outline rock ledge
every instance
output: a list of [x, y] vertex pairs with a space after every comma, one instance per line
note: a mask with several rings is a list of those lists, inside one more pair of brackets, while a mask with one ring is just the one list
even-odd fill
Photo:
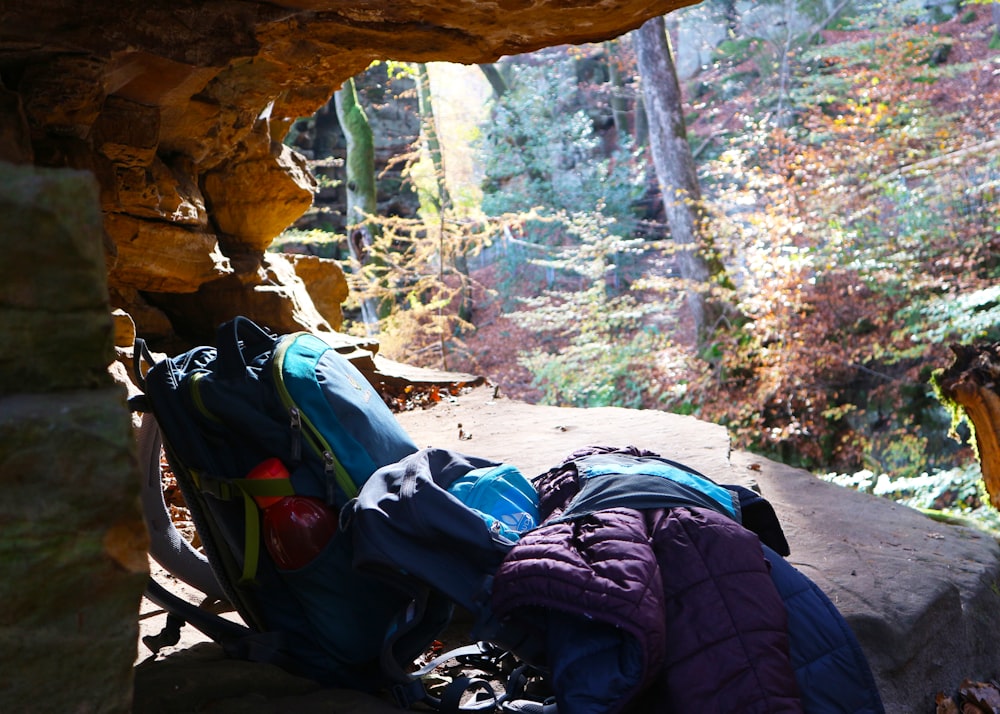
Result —
[[[989, 535], [969, 528], [938, 523], [909, 508], [823, 482], [807, 472], [743, 452], [732, 453], [725, 428], [671, 413], [614, 408], [576, 409], [536, 406], [495, 397], [491, 388], [482, 387], [428, 409], [399, 414], [399, 420], [420, 446], [432, 445], [511, 462], [530, 477], [547, 470], [577, 448], [590, 444], [637, 445], [690, 465], [719, 482], [754, 485], [774, 504], [793, 552], [788, 561], [812, 579], [829, 595], [853, 628], [869, 658], [888, 712], [931, 712], [936, 692], [950, 692], [966, 677], [989, 679], [1000, 669], [994, 634], [1000, 629], [1000, 545]], [[182, 711], [243, 712], [394, 712], [391, 704], [351, 692], [323, 690], [262, 665], [225, 661], [217, 649], [190, 634], [171, 655], [146, 661], [136, 669], [136, 709], [151, 714]], [[155, 629], [158, 617], [143, 620], [144, 629]], [[175, 694], [165, 701], [158, 695], [180, 685]], [[170, 701], [171, 710], [155, 705]]]

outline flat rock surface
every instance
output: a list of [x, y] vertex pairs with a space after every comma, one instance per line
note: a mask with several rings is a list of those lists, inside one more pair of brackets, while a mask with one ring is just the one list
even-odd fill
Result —
[[[439, 446], [515, 464], [530, 478], [557, 465], [574, 450], [589, 445], [638, 446], [692, 466], [718, 482], [755, 485], [776, 508], [792, 550], [789, 561], [818, 584], [845, 615], [869, 657], [889, 713], [934, 712], [934, 695], [940, 691], [951, 693], [965, 677], [989, 679], [1000, 671], [1000, 648], [993, 646], [1000, 626], [1000, 547], [992, 537], [970, 528], [939, 523], [914, 510], [823, 482], [809, 473], [743, 452], [731, 453], [726, 429], [691, 417], [618, 408], [570, 409], [530, 405], [495, 397], [490, 388], [482, 387], [424, 410], [400, 414], [398, 418], [419, 446]], [[394, 710], [390, 702], [344, 690], [324, 690], [269, 666], [224, 660], [219, 649], [188, 629], [181, 642], [155, 658], [141, 652], [136, 674], [136, 714], [199, 711], [224, 712], [378, 712]], [[151, 613], [142, 621], [145, 632], [156, 630], [162, 617]]]

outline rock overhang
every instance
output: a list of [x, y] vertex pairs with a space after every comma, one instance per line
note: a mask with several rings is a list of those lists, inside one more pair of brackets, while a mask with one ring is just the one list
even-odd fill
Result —
[[[247, 294], [233, 303], [257, 317], [254, 297], [267, 279], [259, 257], [276, 235], [309, 208], [315, 187], [281, 143], [294, 119], [315, 113], [344, 82], [379, 59], [481, 63], [547, 46], [604, 40], [625, 33], [652, 17], [692, 3], [688, 0], [601, 0], [597, 2], [547, 0], [359, 2], [214, 0], [210, 2], [129, 3], [43, 1], [6, 3], [0, 11], [0, 127], [0, 161], [89, 170], [97, 177], [106, 225], [110, 288], [114, 305], [132, 314], [139, 334], [155, 341], [169, 324], [175, 332], [196, 322], [210, 297], [226, 293], [234, 275]], [[277, 312], [300, 317], [268, 326], [281, 332], [322, 327], [324, 321], [306, 293], [290, 299], [305, 306]], [[159, 294], [206, 296], [185, 301], [187, 313], [158, 299]]]

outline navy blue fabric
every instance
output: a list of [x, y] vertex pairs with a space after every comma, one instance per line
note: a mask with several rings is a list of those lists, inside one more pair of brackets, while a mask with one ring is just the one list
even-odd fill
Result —
[[739, 501], [743, 526], [758, 535], [762, 543], [773, 549], [783, 556], [790, 555], [790, 549], [773, 506], [759, 494], [743, 486], [737, 485], [724, 486], [735, 493]]
[[497, 462], [444, 449], [431, 448], [422, 450], [375, 472], [355, 499], [346, 506], [342, 515], [343, 530], [352, 538], [355, 568], [377, 572], [403, 572], [445, 594], [451, 600], [475, 614], [482, 605], [491, 576], [515, 542], [505, 537], [501, 529], [491, 528], [478, 512], [467, 506], [447, 488], [475, 470], [498, 466]]
[[546, 646], [551, 667], [550, 685], [558, 695], [558, 711], [579, 714], [604, 714], [618, 710], [623, 702], [633, 695], [643, 675], [643, 654], [638, 641], [622, 629], [601, 622], [589, 621], [555, 610], [548, 610], [545, 619]]
[[[199, 347], [152, 365], [145, 378], [146, 396], [163, 434], [164, 443], [214, 571], [243, 619], [258, 632], [274, 632], [281, 651], [255, 651], [251, 657], [278, 662], [322, 682], [371, 689], [382, 682], [380, 656], [387, 629], [412, 598], [367, 575], [353, 571], [350, 541], [339, 532], [321, 554], [299, 571], [279, 570], [268, 557], [259, 535], [259, 514], [252, 500], [240, 490], [249, 471], [267, 458], [278, 457], [291, 472], [291, 482], [298, 494], [322, 498], [339, 508], [351, 494], [336, 486], [317, 439], [298, 426], [295, 416], [324, 430], [324, 442], [343, 451], [339, 457], [355, 484], [363, 483], [373, 470], [417, 450], [363, 375], [345, 358], [316, 337], [304, 334], [273, 336], [246, 318], [237, 318], [219, 327], [216, 346]], [[280, 347], [291, 347], [301, 338], [303, 349], [287, 353], [294, 384], [290, 393], [275, 357]], [[294, 403], [295, 394], [304, 394], [305, 405]], [[259, 557], [254, 568], [249, 556], [255, 549]]]
[[785, 604], [788, 615], [791, 660], [801, 691], [806, 714], [885, 714], [873, 675], [860, 645], [841, 614], [819, 587], [770, 548], [763, 546], [765, 556], [771, 565], [772, 579]]

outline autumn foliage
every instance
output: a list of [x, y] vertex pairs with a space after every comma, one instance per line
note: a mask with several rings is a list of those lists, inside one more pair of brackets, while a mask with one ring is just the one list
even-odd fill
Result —
[[704, 120], [693, 127], [704, 135], [727, 130], [728, 145], [704, 166], [715, 203], [729, 207], [719, 233], [731, 237], [730, 256], [744, 265], [740, 305], [747, 322], [737, 328], [718, 332], [716, 345], [697, 363], [687, 397], [701, 416], [728, 424], [740, 444], [810, 468], [903, 473], [949, 464], [958, 443], [944, 437], [950, 424], [928, 382], [931, 372], [948, 364], [947, 343], [995, 334], [994, 320], [981, 320], [995, 308], [989, 291], [996, 279], [1000, 218], [996, 200], [1000, 168], [995, 131], [1000, 105], [997, 65], [986, 46], [990, 26], [983, 20], [957, 19], [943, 26], [878, 27], [825, 33], [824, 44], [798, 54], [794, 114], [785, 127], [750, 119], [761, 114], [759, 81], [730, 103], [741, 103], [742, 126], [732, 131], [712, 123], [711, 117], [729, 115], [703, 99]]
[[[710, 339], [698, 344], [683, 314], [685, 293], [643, 145], [636, 62], [627, 37], [600, 47], [551, 49], [532, 57], [508, 60], [509, 92], [495, 102], [478, 144], [484, 172], [482, 211], [436, 216], [424, 226], [388, 221], [369, 282], [385, 310], [381, 339], [384, 352], [405, 361], [483, 373], [510, 396], [574, 406], [620, 405], [678, 411], [727, 425], [737, 445], [818, 471], [870, 471], [906, 477], [971, 461], [969, 447], [950, 436], [951, 418], [933, 392], [930, 376], [949, 362], [949, 343], [1000, 338], [1000, 135], [1000, 56], [989, 46], [993, 32], [988, 9], [974, 6], [945, 23], [929, 24], [890, 5], [776, 42], [746, 35], [720, 44], [713, 62], [685, 82], [687, 129], [709, 215], [708, 234], [726, 268], [732, 311], [721, 316]], [[459, 318], [460, 304], [471, 304], [471, 312]]]

